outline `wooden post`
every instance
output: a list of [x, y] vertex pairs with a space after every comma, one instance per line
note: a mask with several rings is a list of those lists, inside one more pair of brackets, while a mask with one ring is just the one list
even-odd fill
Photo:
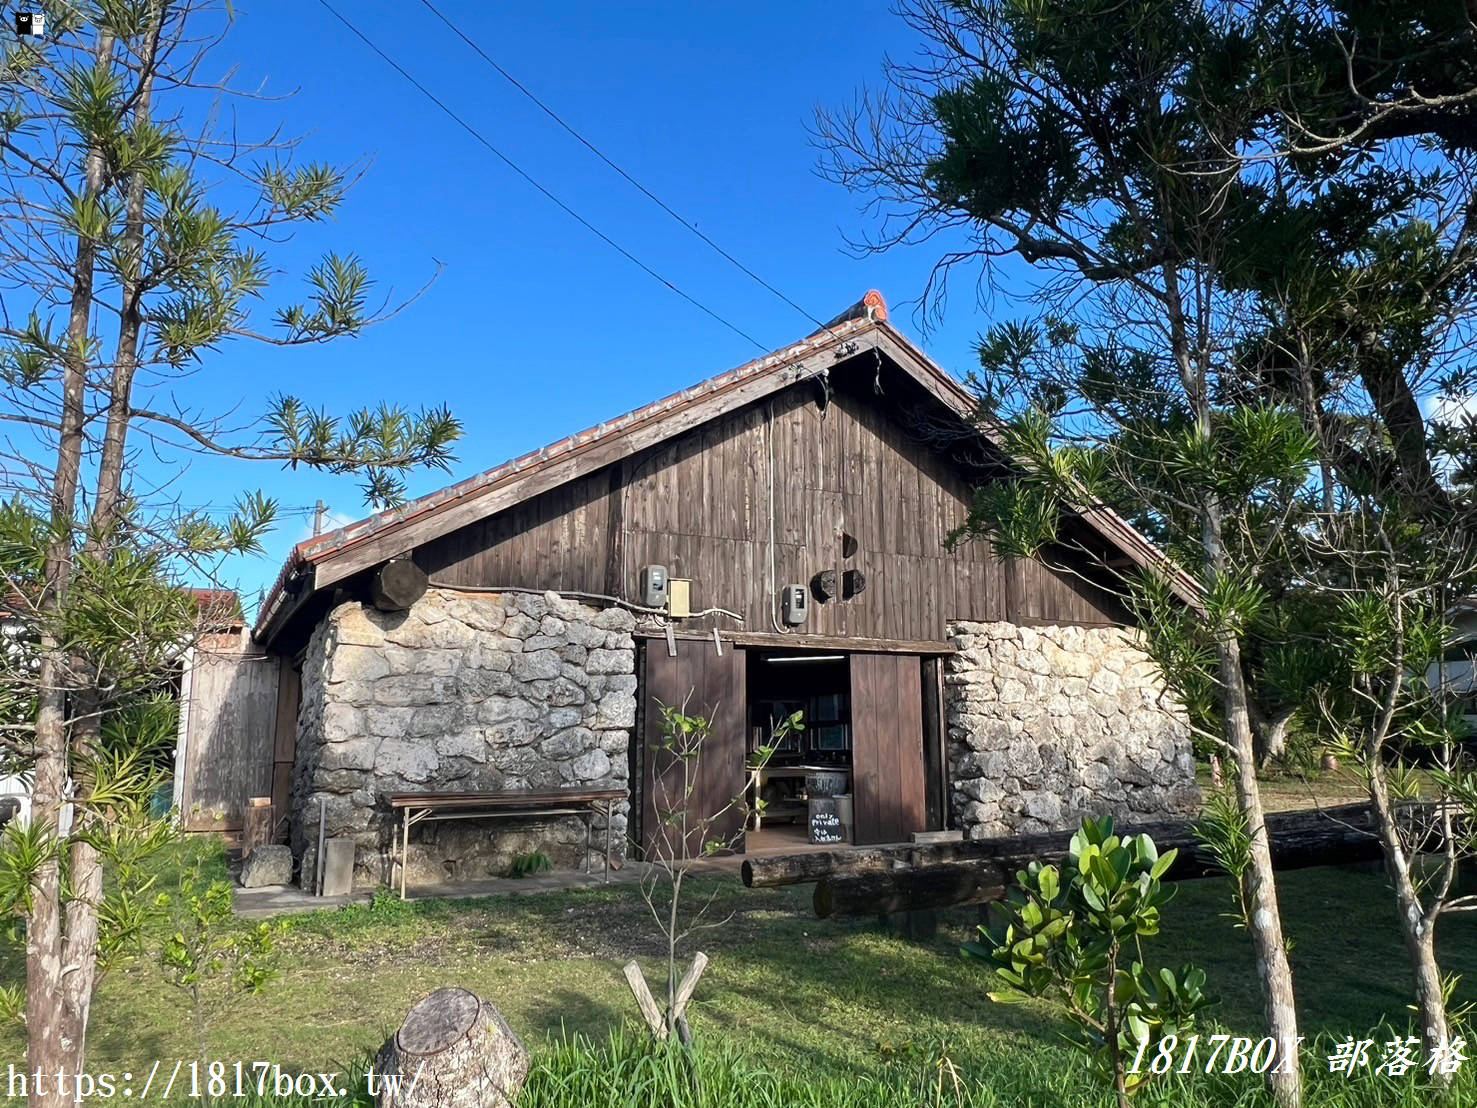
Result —
[[708, 963], [708, 958], [704, 952], [697, 952], [689, 968], [679, 983], [674, 998], [673, 1019], [685, 1019], [685, 1010]]
[[666, 1023], [637, 962], [633, 960], [625, 965], [623, 972], [644, 1018], [654, 1037], [659, 1041], [665, 1041], [668, 1034]]
[[248, 858], [255, 847], [272, 843], [275, 824], [272, 797], [251, 797], [243, 811], [242, 852], [243, 861]]
[[583, 820], [586, 831], [584, 851], [584, 872], [587, 876], [591, 873], [590, 856], [593, 845], [592, 839], [593, 835], [592, 824], [594, 811], [593, 806], [589, 806], [583, 814]]
[[314, 895], [322, 895], [323, 861], [326, 833], [326, 797], [320, 797], [320, 816], [317, 840], [317, 852], [315, 856], [314, 877]]
[[408, 806], [402, 810], [402, 841], [400, 855], [400, 892], [402, 901], [407, 899], [406, 890], [407, 885], [408, 853], [410, 818], [410, 810]]

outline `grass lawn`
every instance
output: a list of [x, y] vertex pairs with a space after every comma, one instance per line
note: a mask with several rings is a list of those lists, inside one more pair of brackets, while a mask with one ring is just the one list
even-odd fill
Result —
[[[1305, 774], [1286, 772], [1270, 772], [1258, 777], [1264, 810], [1268, 812], [1281, 812], [1368, 802], [1368, 793], [1358, 777], [1347, 769], [1342, 767], [1336, 771], [1315, 770]], [[1197, 763], [1197, 781], [1203, 790], [1211, 789], [1210, 767], [1203, 763]]]
[[[619, 967], [635, 954], [656, 982], [661, 944], [636, 890], [623, 888], [480, 900], [393, 901], [297, 916], [281, 945], [281, 977], [259, 994], [240, 998], [212, 1016], [210, 1046], [214, 1058], [280, 1062], [286, 1069], [313, 1070], [345, 1062], [382, 1042], [415, 1000], [440, 985], [462, 985], [494, 1001], [530, 1047], [573, 1031], [601, 1038], [635, 1013]], [[977, 918], [971, 909], [944, 914], [937, 939], [923, 944], [900, 939], [869, 921], [818, 921], [810, 915], [810, 888], [746, 891], [735, 877], [698, 881], [694, 894], [717, 890], [716, 911], [732, 920], [699, 943], [713, 961], [694, 1002], [693, 1028], [701, 1041], [729, 1043], [772, 1071], [799, 1076], [881, 1075], [943, 1046], [965, 1076], [985, 1078], [1006, 1059], [1040, 1058], [1059, 1071], [1066, 1056], [1060, 1025], [1033, 1007], [995, 1005], [987, 999], [988, 972], [957, 954]], [[1363, 1035], [1384, 1020], [1406, 1027], [1409, 990], [1406, 967], [1383, 874], [1357, 869], [1286, 872], [1279, 879], [1305, 1034]], [[1181, 883], [1158, 949], [1163, 961], [1199, 963], [1219, 1001], [1211, 1016], [1231, 1032], [1259, 1039], [1261, 1023], [1250, 941], [1222, 915], [1230, 908], [1228, 886], [1218, 879]], [[147, 956], [116, 968], [101, 986], [90, 1035], [90, 1068], [137, 1068], [152, 1060], [194, 1057], [188, 1006]], [[1442, 956], [1447, 968], [1477, 983], [1477, 920], [1457, 917], [1442, 922]], [[7, 984], [22, 979], [17, 950], [0, 969]], [[9, 1058], [23, 1057], [21, 1036], [11, 1030], [4, 1045]]]

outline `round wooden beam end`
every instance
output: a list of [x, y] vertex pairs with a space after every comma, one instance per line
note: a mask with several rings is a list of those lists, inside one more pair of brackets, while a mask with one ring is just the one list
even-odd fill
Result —
[[396, 558], [387, 562], [376, 571], [371, 581], [371, 599], [375, 607], [382, 611], [402, 611], [408, 609], [426, 593], [429, 583], [428, 575], [409, 558]]

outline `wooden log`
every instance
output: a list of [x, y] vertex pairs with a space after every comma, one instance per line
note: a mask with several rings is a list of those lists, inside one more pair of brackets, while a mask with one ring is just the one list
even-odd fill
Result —
[[644, 1019], [656, 1040], [663, 1041], [669, 1036], [666, 1022], [637, 962], [633, 960], [624, 965], [623, 972]]
[[697, 952], [689, 968], [679, 983], [675, 993], [673, 1008], [674, 1018], [679, 1019], [684, 1017], [686, 1008], [708, 963], [708, 958], [704, 952]]
[[816, 884], [813, 900], [815, 913], [819, 918], [894, 913], [985, 902], [998, 899], [1003, 895], [1007, 875], [1000, 867], [989, 862], [951, 864], [888, 872], [867, 873], [846, 877], [824, 878]]
[[[742, 863], [741, 874], [744, 885], [755, 888], [815, 882], [823, 877], [880, 872], [909, 867], [914, 864], [909, 853], [892, 846], [863, 846], [796, 854], [748, 858]], [[923, 858], [917, 864], [930, 864], [935, 859]]]
[[[1047, 835], [938, 845], [974, 848], [975, 855], [894, 868], [831, 873], [812, 878], [818, 882], [812, 902], [818, 917], [864, 915], [985, 903], [999, 898], [1015, 873], [1035, 861], [1061, 863], [1072, 833], [1064, 832]], [[1274, 868], [1284, 870], [1379, 859], [1380, 851], [1367, 808], [1356, 805], [1340, 809], [1344, 817], [1334, 818], [1334, 811], [1285, 813], [1267, 817]], [[1175, 848], [1179, 853], [1165, 877], [1170, 881], [1221, 873], [1213, 857], [1195, 840], [1186, 822], [1174, 822], [1122, 828], [1123, 833], [1149, 833], [1162, 853]], [[897, 856], [901, 848], [878, 847], [872, 853]], [[755, 875], [773, 879], [774, 872]]]
[[428, 995], [412, 1008], [398, 1032], [382, 1046], [374, 1066], [379, 1073], [405, 1075], [397, 1087], [381, 1084], [377, 1097], [381, 1108], [510, 1108], [528, 1075], [529, 1054], [494, 1005], [463, 988], [442, 988]]
[[242, 851], [243, 860], [249, 856], [255, 847], [269, 844], [273, 841], [275, 824], [274, 809], [271, 797], [251, 797], [243, 810]]
[[835, 598], [838, 594], [838, 576], [835, 570], [824, 570], [814, 575], [811, 584], [812, 590], [817, 599], [822, 602]]
[[[745, 859], [741, 872], [744, 884], [753, 888], [813, 882], [829, 876], [846, 876], [960, 862], [1001, 859], [1010, 868], [1019, 868], [1033, 858], [1059, 859], [1067, 850], [1073, 830], [1035, 835], [921, 844], [908, 843]], [[1317, 861], [1322, 850], [1335, 849], [1345, 854], [1359, 854], [1355, 844], [1368, 840], [1368, 858], [1379, 854], [1367, 805], [1355, 804], [1317, 810], [1272, 814], [1266, 818], [1275, 862], [1280, 858], [1284, 868], [1331, 863], [1341, 859], [1332, 857]], [[1162, 851], [1174, 847], [1198, 852], [1189, 821], [1161, 821], [1119, 825], [1119, 834], [1149, 833]]]
[[424, 595], [428, 586], [428, 575], [408, 558], [395, 558], [387, 562], [376, 571], [371, 580], [370, 590], [372, 602], [377, 609], [388, 612], [406, 610]]

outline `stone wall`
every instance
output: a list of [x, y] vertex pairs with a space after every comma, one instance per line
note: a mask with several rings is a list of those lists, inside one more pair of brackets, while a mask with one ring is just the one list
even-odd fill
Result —
[[[393, 792], [540, 789], [586, 786], [626, 787], [636, 701], [631, 613], [618, 608], [599, 609], [550, 593], [471, 594], [432, 589], [407, 612], [384, 613], [354, 601], [330, 610], [310, 640], [304, 662], [292, 807], [292, 842], [304, 875], [314, 874], [320, 802], [326, 800], [326, 834], [352, 836], [356, 842], [356, 884], [388, 881], [391, 817], [383, 798]], [[473, 820], [423, 823], [412, 832], [408, 879], [416, 881], [474, 880], [503, 874], [516, 855], [542, 850], [557, 865], [583, 864], [584, 827], [577, 816], [544, 820]], [[615, 852], [624, 854], [626, 805], [611, 820]], [[593, 846], [604, 851], [604, 817], [597, 817]]]
[[975, 838], [1073, 828], [1083, 816], [1111, 813], [1126, 819], [1176, 818], [1193, 814], [1200, 804], [1188, 726], [1182, 708], [1167, 694], [1157, 669], [1126, 629], [1059, 626], [1029, 628], [1007, 623], [951, 623], [950, 638], [959, 651], [946, 662], [945, 695], [953, 825]]

